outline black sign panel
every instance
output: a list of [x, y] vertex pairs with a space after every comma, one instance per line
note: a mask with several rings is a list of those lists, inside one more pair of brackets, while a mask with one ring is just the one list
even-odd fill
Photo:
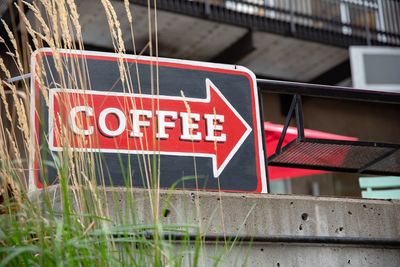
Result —
[[31, 85], [32, 101], [31, 110], [32, 132], [32, 146], [30, 182], [32, 188], [41, 188], [44, 182], [48, 184], [56, 183], [60, 174], [56, 166], [67, 166], [67, 172], [71, 179], [96, 179], [102, 185], [147, 187], [157, 178], [162, 188], [174, 187], [179, 188], [217, 190], [243, 192], [266, 192], [264, 155], [255, 76], [249, 69], [238, 66], [180, 60], [84, 51], [40, 49], [32, 57], [33, 80]]

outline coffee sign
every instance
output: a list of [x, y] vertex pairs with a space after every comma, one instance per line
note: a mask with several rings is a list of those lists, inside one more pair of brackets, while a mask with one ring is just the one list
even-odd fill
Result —
[[[136, 155], [159, 155], [160, 187], [167, 188], [175, 184], [178, 188], [195, 189], [262, 192], [266, 192], [264, 157], [262, 142], [257, 92], [254, 74], [243, 67], [190, 61], [124, 55], [122, 59], [118, 54], [81, 51], [58, 50], [56, 56], [52, 50], [42, 49], [35, 54], [32, 63], [35, 75], [32, 84], [32, 94], [35, 98], [32, 113], [36, 153], [32, 158], [33, 170], [31, 176], [33, 188], [40, 188], [45, 179], [47, 184], [57, 182], [57, 172], [53, 169], [41, 170], [38, 163], [39, 147], [47, 147], [41, 154], [50, 163], [60, 151], [72, 151], [75, 156], [81, 153], [92, 153], [100, 158], [102, 166], [107, 167], [106, 178], [101, 181], [107, 185], [125, 186], [124, 168], [130, 167], [132, 186], [147, 187], [140, 170], [146, 162]], [[66, 83], [64, 78], [77, 76], [77, 66], [84, 66], [84, 76]], [[126, 80], [121, 81], [121, 64], [125, 64]], [[61, 57], [63, 74], [55, 74], [60, 72], [57, 62]], [[42, 92], [44, 87], [48, 93], [48, 101]]]

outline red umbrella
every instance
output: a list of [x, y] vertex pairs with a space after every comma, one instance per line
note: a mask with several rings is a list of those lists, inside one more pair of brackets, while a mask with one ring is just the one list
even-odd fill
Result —
[[[270, 166], [268, 169], [269, 180], [290, 179], [299, 177], [327, 173], [324, 171], [313, 170], [293, 168], [281, 167]], [[274, 154], [282, 131], [284, 126], [280, 124], [276, 124], [269, 122], [264, 123], [265, 132], [265, 136], [267, 148], [267, 157], [268, 157]], [[354, 141], [358, 140], [357, 138], [333, 134], [315, 130], [305, 129], [305, 137], [308, 138], [329, 139], [334, 140], [341, 140]], [[288, 127], [286, 135], [283, 142], [282, 147], [289, 143], [297, 138], [297, 127]]]

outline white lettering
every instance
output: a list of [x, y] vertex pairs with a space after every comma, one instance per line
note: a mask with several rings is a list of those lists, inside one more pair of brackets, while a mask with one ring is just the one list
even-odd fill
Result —
[[200, 131], [195, 134], [193, 134], [193, 130], [195, 130], [199, 129], [199, 124], [193, 122], [198, 122], [200, 119], [200, 114], [196, 113], [190, 113], [182, 112], [181, 111], [180, 116], [182, 119], [182, 134], [180, 137], [181, 140], [183, 140], [200, 141], [202, 138]]
[[152, 118], [152, 112], [149, 110], [130, 110], [130, 114], [132, 115], [132, 130], [130, 136], [133, 137], [143, 137], [143, 133], [140, 131], [140, 127], [146, 127], [150, 126], [150, 122], [145, 120], [140, 120], [140, 116], [142, 116], [148, 118]]
[[69, 114], [68, 121], [71, 129], [75, 134], [82, 135], [89, 135], [93, 134], [94, 130], [94, 128], [93, 126], [89, 126], [86, 130], [81, 128], [77, 126], [76, 119], [77, 113], [82, 112], [86, 113], [86, 116], [93, 116], [93, 110], [91, 107], [85, 106], [77, 106], [73, 108], [72, 108]]
[[[180, 139], [188, 141], [201, 141], [203, 137], [205, 141], [214, 142], [226, 142], [227, 135], [223, 132], [223, 124], [225, 120], [224, 115], [214, 114], [204, 114], [205, 128], [207, 132], [203, 133], [199, 130], [201, 115], [197, 113], [180, 112], [178, 117], [177, 111], [160, 110], [156, 110], [157, 122], [157, 128], [156, 138], [166, 140], [171, 136], [167, 133], [167, 129], [174, 129], [180, 118], [181, 130]], [[130, 131], [129, 137], [144, 137], [143, 128], [151, 126], [150, 118], [154, 118], [151, 110], [129, 110], [132, 121], [131, 129], [127, 128], [127, 118], [122, 110], [118, 108], [106, 108], [100, 112], [98, 119], [98, 128], [101, 133], [108, 137], [115, 137], [120, 135], [126, 130]], [[87, 119], [94, 116], [93, 108], [88, 106], [76, 106], [69, 111], [68, 122], [69, 126], [74, 133], [80, 135], [92, 135], [94, 132], [94, 127], [88, 123], [84, 124], [78, 120], [78, 113], [83, 112], [81, 119]], [[110, 125], [106, 123], [109, 119], [110, 115], [116, 116], [118, 121], [116, 129], [110, 129]], [[87, 125], [87, 130], [84, 125]]]
[[[105, 135], [110, 137], [114, 137], [122, 134], [126, 127], [126, 118], [124, 114], [120, 109], [114, 108], [108, 108], [106, 109], [105, 109], [100, 113], [98, 123], [99, 121], [99, 130]], [[109, 114], [113, 114], [117, 116], [119, 124], [118, 128], [115, 130], [110, 130], [106, 124], [106, 118]]]
[[219, 123], [223, 123], [224, 121], [224, 115], [212, 114], [205, 114], [204, 117], [206, 120], [206, 122], [207, 134], [205, 138], [206, 141], [219, 142], [225, 142], [226, 140], [226, 134], [221, 132], [220, 136], [215, 136], [215, 131], [222, 132], [223, 128], [222, 124], [217, 124], [217, 122]]
[[171, 111], [165, 111], [157, 110], [156, 112], [158, 120], [158, 131], [156, 135], [157, 138], [162, 139], [168, 139], [169, 135], [169, 134], [166, 133], [166, 128], [174, 128], [175, 126], [175, 122], [173, 121], [168, 121], [170, 122], [165, 121], [166, 116], [167, 117], [171, 118], [171, 120], [176, 120], [177, 118], [177, 112]]

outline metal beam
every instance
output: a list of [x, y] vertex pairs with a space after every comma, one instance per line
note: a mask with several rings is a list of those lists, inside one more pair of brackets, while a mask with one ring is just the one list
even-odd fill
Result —
[[309, 81], [309, 83], [315, 84], [330, 85], [335, 85], [345, 80], [346, 79], [351, 77], [350, 59], [346, 59], [346, 60], [340, 63], [332, 68]]
[[[194, 234], [183, 234], [172, 232], [161, 235], [161, 237], [166, 240], [193, 242], [200, 238], [206, 242], [210, 242], [215, 244], [219, 242], [224, 243], [228, 240], [232, 242], [268, 243], [287, 243], [310, 244], [324, 244], [347, 245], [354, 245], [375, 247], [392, 247], [396, 248], [400, 247], [400, 240], [395, 238], [356, 237], [316, 236], [292, 235], [274, 235], [258, 237], [260, 236], [232, 235], [225, 235], [207, 234], [200, 237]], [[136, 236], [143, 237], [150, 240], [155, 238], [154, 234], [150, 231], [147, 231], [141, 234], [127, 234], [130, 236]], [[119, 235], [114, 235], [114, 237], [119, 237]]]
[[210, 61], [213, 62], [230, 64], [234, 64], [238, 62], [238, 61], [246, 56], [250, 53], [255, 50], [255, 48], [253, 44], [253, 35], [251, 30], [248, 30], [246, 34], [245, 34], [239, 39], [224, 50], [219, 54], [213, 57]]

